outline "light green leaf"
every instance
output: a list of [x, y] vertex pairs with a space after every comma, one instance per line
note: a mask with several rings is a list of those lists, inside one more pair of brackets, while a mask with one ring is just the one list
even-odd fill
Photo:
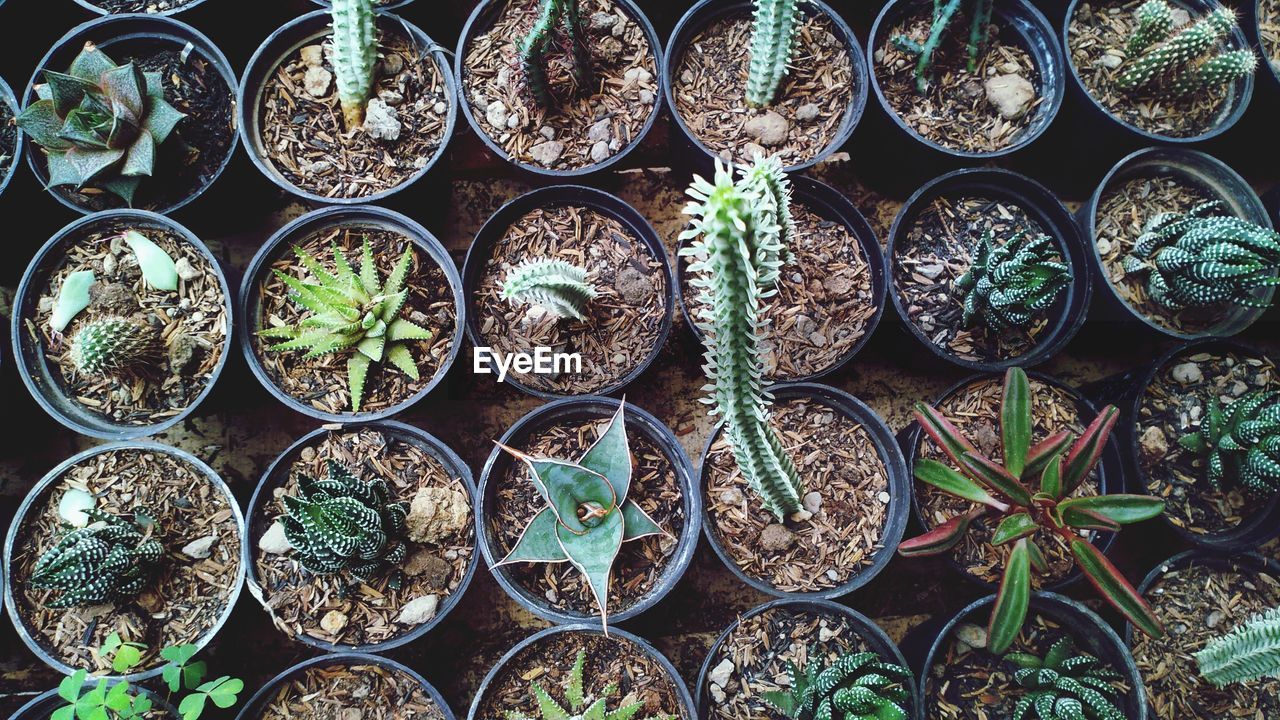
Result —
[[50, 318], [50, 327], [55, 331], [60, 333], [64, 331], [71, 321], [90, 304], [89, 290], [95, 279], [94, 273], [90, 270], [71, 272], [64, 280]]
[[530, 478], [550, 507], [554, 510], [561, 525], [574, 534], [586, 533], [588, 528], [578, 516], [579, 507], [587, 503], [597, 504], [603, 513], [611, 514], [616, 505], [616, 497], [612, 487], [603, 476], [576, 464], [553, 459], [535, 458], [513, 449], [505, 448], [508, 452], [524, 462], [530, 473]]
[[625, 422], [625, 400], [620, 403], [618, 408], [599, 437], [584, 454], [580, 461], [581, 466], [605, 477], [613, 488], [617, 504], [625, 503], [629, 490], [633, 469]]
[[627, 500], [622, 507], [625, 529], [624, 542], [658, 534], [669, 535], [666, 531], [661, 528], [649, 515], [632, 500]]
[[124, 239], [133, 251], [137, 259], [144, 278], [152, 286], [161, 290], [176, 291], [178, 287], [178, 276], [174, 260], [160, 247], [140, 233], [134, 230], [125, 231]]
[[541, 510], [529, 523], [508, 555], [494, 566], [517, 562], [529, 562], [548, 563], [563, 562], [569, 559], [556, 536], [555, 528], [558, 523], [554, 512], [549, 506]]
[[622, 544], [624, 535], [623, 516], [621, 512], [609, 512], [601, 524], [585, 534], [576, 535], [568, 531], [563, 524], [556, 524], [556, 534], [570, 561], [586, 578], [599, 607], [603, 624], [607, 627], [608, 612], [607, 607], [612, 565]]

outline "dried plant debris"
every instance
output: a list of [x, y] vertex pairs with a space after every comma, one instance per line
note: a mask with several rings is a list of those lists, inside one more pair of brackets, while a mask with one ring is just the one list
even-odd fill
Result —
[[[237, 581], [241, 554], [240, 537], [231, 501], [196, 468], [172, 455], [126, 448], [103, 453], [78, 462], [39, 496], [18, 528], [11, 576], [17, 607], [29, 632], [52, 657], [70, 666], [87, 668], [92, 672], [110, 669], [110, 660], [94, 652], [113, 631], [127, 641], [148, 646], [138, 671], [160, 666], [164, 662], [158, 655], [161, 648], [200, 641], [222, 616]], [[165, 547], [153, 578], [132, 602], [56, 610], [45, 606], [53, 591], [33, 589], [28, 581], [36, 561], [56, 543], [66, 525], [59, 515], [59, 505], [66, 492], [87, 492], [96, 498], [96, 509], [125, 518], [149, 520], [150, 531]]]
[[[460, 587], [474, 551], [474, 535], [468, 491], [462, 480], [449, 472], [436, 458], [406, 439], [371, 429], [329, 432], [313, 445], [301, 449], [289, 468], [286, 484], [274, 489], [271, 498], [254, 517], [249, 536], [256, 546], [255, 564], [265, 603], [279, 629], [291, 636], [305, 635], [324, 642], [348, 645], [368, 645], [392, 640], [431, 620], [440, 606]], [[305, 571], [286, 544], [276, 519], [286, 512], [282, 496], [298, 494], [298, 477], [323, 477], [326, 464], [332, 459], [364, 479], [382, 478], [388, 485], [393, 499], [409, 504], [407, 554], [399, 575], [386, 572], [362, 583], [344, 574], [319, 576]]]
[[0, 98], [0, 182], [10, 173], [16, 160], [16, 152], [18, 136], [18, 129], [14, 122], [14, 110], [5, 99]]
[[[895, 247], [893, 261], [893, 284], [913, 325], [933, 343], [959, 358], [972, 361], [1006, 360], [1024, 355], [1034, 348], [1039, 337], [1061, 311], [1061, 301], [1052, 308], [1035, 316], [1026, 328], [997, 332], [980, 323], [968, 328], [964, 327], [964, 293], [956, 283], [972, 267], [983, 234], [992, 232], [993, 242], [1003, 245], [1020, 232], [1037, 237], [1045, 230], [1020, 207], [1009, 202], [977, 197], [942, 197], [936, 199], [919, 213], [907, 231], [903, 242]], [[1061, 253], [1054, 252], [1052, 259], [1062, 262]]]
[[[405, 401], [432, 382], [442, 370], [452, 346], [456, 314], [452, 291], [444, 271], [430, 256], [415, 245], [407, 282], [409, 297], [401, 316], [432, 332], [431, 339], [409, 343], [409, 351], [417, 363], [420, 378], [416, 381], [392, 365], [379, 362], [368, 370], [360, 411], [368, 413], [381, 411]], [[347, 368], [347, 354], [335, 353], [304, 361], [304, 353], [267, 351], [270, 342], [254, 334], [253, 350], [273, 383], [288, 395], [321, 411], [336, 414], [347, 412], [352, 408]], [[296, 243], [282, 243], [279, 256], [268, 267], [304, 281], [311, 274], [292, 250], [297, 246], [329, 267], [335, 242], [352, 264], [358, 267], [362, 244], [367, 238], [373, 250], [380, 277], [385, 279], [413, 241], [397, 232], [358, 223], [327, 228]], [[268, 276], [259, 279], [258, 316], [262, 328], [297, 324], [309, 311], [295, 303], [286, 284], [273, 274]]]
[[[66, 396], [92, 412], [121, 425], [141, 426], [159, 423], [186, 410], [205, 389], [221, 360], [228, 327], [227, 302], [215, 267], [201, 251], [175, 232], [157, 227], [134, 227], [121, 220], [92, 225], [93, 230], [67, 243], [26, 325], [32, 341], [39, 343]], [[124, 320], [148, 334], [154, 346], [147, 361], [119, 371], [88, 372], [76, 363], [76, 340], [87, 327], [104, 320]], [[160, 289], [144, 278], [137, 255], [125, 238], [140, 234], [173, 260], [179, 274], [176, 290]], [[58, 298], [70, 275], [91, 271], [94, 282], [89, 287], [89, 305], [59, 332], [53, 323]]]
[[1230, 632], [1255, 615], [1280, 605], [1280, 579], [1241, 567], [1215, 569], [1197, 563], [1185, 568], [1165, 572], [1144, 596], [1168, 632], [1162, 639], [1154, 639], [1135, 633], [1132, 654], [1142, 676], [1153, 715], [1159, 718], [1195, 718], [1199, 720], [1263, 720], [1280, 716], [1280, 677], [1245, 683], [1234, 683], [1219, 689], [1201, 679], [1194, 654], [1212, 640]]
[[331, 41], [299, 48], [282, 61], [265, 80], [258, 109], [265, 159], [291, 183], [306, 192], [329, 198], [363, 198], [394, 189], [416, 177], [438, 153], [444, 143], [450, 99], [445, 76], [428, 49], [421, 46], [402, 29], [384, 17], [378, 29], [379, 58], [370, 106], [378, 105], [379, 113], [369, 113], [363, 126], [352, 131], [345, 128], [333, 73]]
[[722, 434], [718, 435], [706, 460], [707, 483], [705, 500], [713, 532], [733, 562], [745, 573], [786, 592], [808, 592], [834, 587], [847, 582], [872, 562], [881, 545], [890, 502], [906, 502], [889, 496], [888, 471], [868, 431], [836, 408], [813, 398], [783, 400], [774, 407], [772, 420], [808, 491], [803, 500], [805, 519], [779, 524], [764, 508], [737, 467], [729, 443]]
[[158, 13], [174, 11], [193, 3], [196, 0], [90, 0], [91, 4], [110, 14], [139, 13]]
[[[837, 365], [866, 333], [868, 324], [876, 313], [872, 283], [872, 271], [857, 237], [842, 223], [823, 218], [803, 204], [796, 203], [791, 207], [797, 231], [790, 239], [790, 258], [782, 268], [777, 293], [766, 300], [760, 316], [767, 348], [763, 361], [767, 378], [780, 380], [800, 378], [822, 373]], [[692, 278], [686, 267], [682, 294], [691, 314], [696, 314], [705, 306], [698, 293], [688, 285]]]
[[801, 165], [821, 155], [837, 138], [857, 93], [855, 84], [865, 82], [854, 74], [851, 50], [841, 38], [839, 28], [824, 14], [807, 15], [800, 21], [788, 71], [772, 104], [768, 108], [749, 109], [745, 101], [752, 22], [749, 12], [717, 19], [695, 35], [675, 64], [672, 81], [675, 109], [691, 132], [703, 144], [726, 160], [741, 164], [751, 162], [756, 155], [778, 155], [785, 166]]
[[331, 664], [323, 663], [309, 667], [282, 683], [275, 694], [264, 701], [259, 711], [251, 717], [261, 720], [356, 720], [362, 718], [373, 720], [445, 720], [445, 713], [424, 690], [417, 679], [397, 669], [378, 664], [349, 664], [338, 661]]
[[[548, 347], [557, 352], [581, 354], [581, 373], [510, 373], [524, 385], [547, 392], [589, 394], [619, 382], [655, 353], [667, 311], [666, 278], [661, 261], [642, 240], [611, 216], [589, 208], [559, 205], [529, 212], [512, 223], [493, 246], [476, 291], [475, 304], [480, 336], [499, 358], [512, 353], [532, 353], [537, 347]], [[559, 317], [540, 306], [503, 299], [501, 290], [511, 268], [538, 258], [553, 258], [587, 270], [587, 280], [599, 294], [585, 305], [585, 321]]]
[[1258, 5], [1259, 13], [1258, 27], [1262, 48], [1266, 62], [1269, 62], [1274, 75], [1280, 76], [1280, 0], [1261, 0]]
[[[987, 457], [1003, 457], [999, 426], [1002, 384], [998, 377], [974, 382], [945, 398], [937, 406], [978, 448]], [[1032, 445], [1055, 433], [1067, 428], [1077, 435], [1084, 431], [1088, 418], [1082, 417], [1082, 402], [1063, 389], [1031, 378], [1033, 427]], [[975, 522], [951, 552], [950, 558], [968, 573], [983, 581], [994, 584], [999, 583], [1012, 545], [994, 546], [989, 542], [996, 528], [980, 520]], [[1066, 578], [1075, 566], [1072, 556], [1062, 537], [1041, 528], [1034, 537], [1034, 542], [1044, 553], [1050, 572], [1032, 574], [1032, 585], [1037, 588], [1051, 585]], [[971, 509], [972, 503], [940, 491], [927, 484], [918, 483], [918, 502], [925, 525], [930, 529]], [[922, 433], [917, 444], [918, 457], [948, 462], [945, 454]], [[1076, 490], [1073, 496], [1097, 495], [1100, 491], [1097, 471]]]

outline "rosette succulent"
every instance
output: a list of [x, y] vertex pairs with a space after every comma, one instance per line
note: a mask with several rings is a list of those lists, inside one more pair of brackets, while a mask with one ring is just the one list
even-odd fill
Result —
[[1031, 653], [1011, 653], [1005, 657], [1019, 668], [1014, 674], [1015, 681], [1024, 694], [1017, 702], [1012, 720], [1126, 720], [1125, 714], [1116, 704], [1119, 694], [1118, 684], [1124, 677], [1106, 666], [1097, 658], [1084, 654], [1075, 654], [1073, 640], [1065, 636], [1052, 645], [1043, 658]]
[[910, 670], [902, 666], [884, 661], [873, 651], [843, 655], [825, 670], [812, 658], [802, 672], [791, 660], [786, 663], [791, 690], [765, 692], [762, 698], [791, 720], [831, 720], [838, 718], [849, 720], [905, 720], [909, 717], [910, 697], [904, 681], [912, 676]]
[[1049, 309], [1070, 281], [1070, 270], [1060, 259], [1051, 237], [1044, 235], [1033, 236], [1021, 230], [1003, 244], [994, 246], [994, 233], [988, 229], [980, 240], [976, 257], [970, 269], [955, 284], [963, 295], [963, 324], [968, 327], [980, 324], [993, 331], [1026, 330], [1036, 315]]
[[1180, 437], [1179, 443], [1188, 450], [1207, 459], [1207, 478], [1214, 489], [1219, 490], [1229, 483], [1238, 483], [1257, 492], [1268, 494], [1280, 493], [1280, 391], [1257, 390], [1250, 392], [1224, 407], [1217, 397], [1210, 398], [1208, 408], [1198, 430]]
[[81, 510], [90, 522], [87, 526], [70, 531], [38, 559], [28, 580], [34, 588], [57, 590], [58, 594], [44, 604], [49, 608], [68, 608], [121, 602], [135, 598], [147, 584], [164, 554], [163, 545], [138, 523], [89, 507]]

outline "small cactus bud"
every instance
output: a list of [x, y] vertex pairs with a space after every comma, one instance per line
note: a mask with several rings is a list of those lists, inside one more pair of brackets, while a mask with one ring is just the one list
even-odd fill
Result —
[[112, 317], [94, 320], [85, 324], [74, 337], [70, 351], [72, 361], [79, 372], [90, 375], [105, 375], [129, 370], [154, 362], [159, 358], [162, 344], [159, 333], [149, 324], [125, 318]]

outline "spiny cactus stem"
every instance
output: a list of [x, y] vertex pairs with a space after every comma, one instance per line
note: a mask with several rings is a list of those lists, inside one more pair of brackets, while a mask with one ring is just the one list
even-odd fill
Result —
[[332, 0], [331, 9], [333, 52], [333, 66], [346, 128], [351, 130], [363, 126], [366, 107], [373, 89], [377, 52], [376, 23], [372, 0]]
[[541, 11], [537, 21], [521, 42], [519, 51], [521, 66], [529, 92], [535, 103], [541, 107], [550, 107], [554, 101], [548, 85], [546, 69], [546, 53], [550, 50], [557, 25], [561, 28], [567, 50], [573, 60], [571, 71], [578, 89], [589, 87], [594, 83], [590, 51], [583, 36], [580, 10], [578, 0], [542, 0]]
[[774, 100], [791, 58], [799, 14], [797, 0], [757, 0], [751, 41], [746, 94], [747, 104], [752, 107], [762, 107], [770, 105]]

